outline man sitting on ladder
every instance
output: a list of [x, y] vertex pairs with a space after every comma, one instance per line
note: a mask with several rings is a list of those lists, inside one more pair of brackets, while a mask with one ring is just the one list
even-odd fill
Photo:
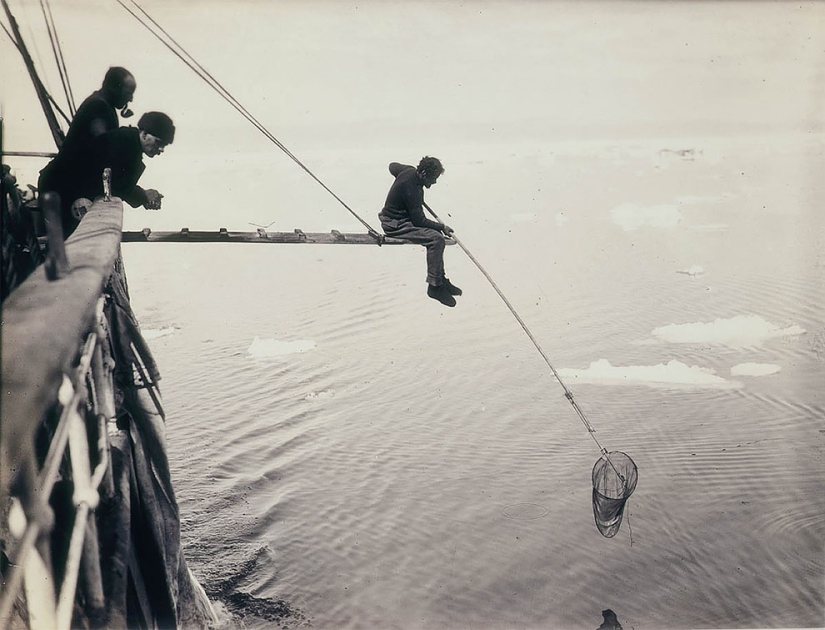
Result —
[[422, 158], [417, 168], [407, 165], [394, 162], [389, 164], [389, 171], [396, 178], [388, 193], [384, 208], [378, 215], [384, 232], [387, 236], [406, 240], [422, 245], [426, 248], [428, 296], [449, 307], [454, 307], [456, 303], [455, 297], [463, 292], [445, 277], [443, 255], [446, 243], [445, 238], [454, 232], [449, 226], [426, 218], [423, 211], [423, 187], [429, 188], [445, 170], [439, 159], [427, 156]]

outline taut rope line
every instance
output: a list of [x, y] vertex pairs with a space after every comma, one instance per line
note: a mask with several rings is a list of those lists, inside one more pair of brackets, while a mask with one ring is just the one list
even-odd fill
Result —
[[[174, 54], [181, 60], [264, 135], [268, 139], [280, 149], [314, 180], [331, 195], [364, 226], [379, 245], [383, 242], [383, 237], [322, 181], [261, 123], [189, 53], [134, 0], [131, 2], [157, 30], [153, 28], [121, 0], [116, 1]], [[161, 32], [168, 40], [164, 39], [157, 31]]]
[[54, 55], [64, 92], [68, 104], [68, 108], [73, 118], [76, 112], [74, 98], [62, 49], [50, 5], [48, 0], [41, 0], [40, 3]]
[[[71, 123], [71, 119], [62, 111], [50, 93], [46, 93], [46, 96], [52, 104], [57, 112], [63, 117], [67, 124], [67, 125]], [[7, 36], [11, 42], [18, 50], [22, 54], [21, 46], [20, 45], [15, 38], [8, 30], [4, 24], [0, 23], [0, 27]], [[54, 157], [55, 154], [49, 152], [49, 154], [37, 157]], [[3, 152], [4, 155], [12, 155], [16, 152]], [[21, 153], [20, 151], [15, 153]]]
[[[487, 271], [462, 242], [454, 234], [450, 235], [485, 277], [513, 315], [544, 360], [563, 389], [566, 397], [586, 427], [589, 434], [598, 446], [600, 451], [614, 469], [619, 474], [607, 455], [607, 451], [599, 442], [595, 435], [595, 431], [584, 413], [575, 400], [572, 393], [564, 383], [537, 340], [521, 317]], [[444, 223], [425, 201], [424, 206], [438, 222]]]

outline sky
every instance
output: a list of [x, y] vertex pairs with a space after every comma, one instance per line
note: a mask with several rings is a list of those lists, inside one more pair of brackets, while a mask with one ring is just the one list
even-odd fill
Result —
[[[553, 122], [567, 127], [643, 123], [648, 126], [703, 123], [773, 126], [789, 119], [820, 123], [823, 101], [823, 7], [814, 3], [780, 3], [706, 2], [487, 2], [430, 1], [410, 5], [404, 2], [224, 2], [148, 0], [140, 5], [268, 127], [376, 122], [438, 125]], [[55, 0], [50, 3], [77, 101], [98, 87], [108, 65], [126, 65], [139, 79], [135, 109], [166, 109], [197, 125], [231, 126], [237, 116], [115, 1]], [[37, 123], [34, 96], [18, 54], [3, 35], [2, 99], [9, 143], [42, 143], [30, 123]], [[24, 35], [54, 97], [63, 100], [38, 1], [9, 0]]]
[[[374, 191], [386, 188], [384, 168], [374, 164], [453, 152], [457, 148], [484, 161], [519, 149], [519, 145], [711, 134], [821, 133], [825, 102], [825, 2], [557, 2], [529, 0], [510, 2], [435, 0], [412, 3], [397, 1], [265, 1], [145, 0], [143, 8], [279, 140], [326, 183], [356, 206], [381, 204]], [[330, 199], [305, 174], [114, 0], [50, 0], [76, 103], [98, 88], [108, 66], [120, 65], [132, 70], [138, 82], [130, 125], [146, 110], [170, 113], [178, 129], [174, 145], [148, 165], [146, 176], [161, 190], [194, 196], [195, 206], [206, 207], [217, 190], [227, 199], [262, 199], [272, 196], [272, 203], [322, 205]], [[4, 123], [5, 151], [51, 151], [55, 150], [25, 67], [4, 33], [0, 37], [0, 109]], [[8, 0], [45, 83], [63, 109], [67, 108], [38, 0]], [[43, 160], [8, 158], [21, 181], [34, 183]], [[267, 224], [262, 208], [255, 220]], [[122, 1], [134, 11], [139, 11], [131, 0]]]

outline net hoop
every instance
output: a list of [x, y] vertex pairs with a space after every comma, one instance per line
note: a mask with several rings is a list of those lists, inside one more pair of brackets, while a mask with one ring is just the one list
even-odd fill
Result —
[[603, 454], [593, 467], [592, 476], [593, 491], [592, 499], [595, 523], [601, 534], [609, 538], [615, 536], [621, 526], [625, 505], [635, 489], [638, 479], [638, 468], [631, 458], [620, 450]]

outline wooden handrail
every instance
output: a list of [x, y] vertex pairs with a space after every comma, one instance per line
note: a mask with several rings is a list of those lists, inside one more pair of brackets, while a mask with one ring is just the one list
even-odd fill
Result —
[[110, 275], [117, 256], [122, 227], [123, 207], [119, 198], [108, 202], [96, 201], [65, 245], [71, 271], [56, 282], [48, 280], [42, 264], [2, 302], [2, 334], [0, 341], [0, 378], [2, 382], [0, 436], [0, 499], [7, 494], [10, 468], [20, 466], [22, 458], [31, 457], [33, 436], [44, 414], [54, 403], [65, 373], [70, 371], [84, 337], [96, 326], [95, 315], [97, 301]]

